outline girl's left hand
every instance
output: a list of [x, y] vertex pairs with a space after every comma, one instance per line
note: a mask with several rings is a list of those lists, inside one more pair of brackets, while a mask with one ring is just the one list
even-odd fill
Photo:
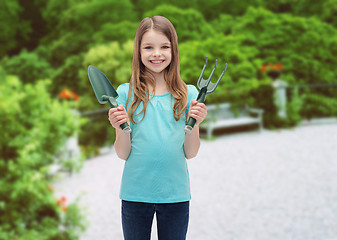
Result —
[[207, 114], [207, 109], [205, 104], [204, 103], [200, 103], [193, 99], [191, 103], [188, 115], [190, 117], [192, 117], [196, 119], [196, 123], [194, 124], [198, 125], [204, 120]]

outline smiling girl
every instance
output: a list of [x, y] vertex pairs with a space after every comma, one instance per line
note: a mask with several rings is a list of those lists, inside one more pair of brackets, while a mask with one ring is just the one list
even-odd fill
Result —
[[[190, 186], [188, 169], [186, 160], [196, 156], [200, 147], [199, 130], [199, 124], [206, 118], [207, 110], [205, 105], [195, 100], [198, 94], [197, 89], [191, 85], [186, 85], [180, 76], [180, 66], [177, 35], [173, 26], [169, 20], [160, 16], [142, 19], [136, 32], [132, 68], [132, 76], [130, 82], [119, 86], [117, 90], [119, 97], [117, 101], [119, 105], [118, 108], [111, 108], [109, 112], [109, 119], [111, 124], [116, 130], [115, 150], [119, 158], [126, 160], [123, 173], [120, 194], [122, 202], [122, 223], [124, 239], [129, 240], [141, 240], [150, 239], [154, 214], [156, 213], [158, 240], [181, 240], [186, 239], [189, 217]], [[191, 133], [185, 135], [184, 128], [188, 115], [196, 119], [196, 124]], [[131, 135], [124, 134], [119, 126], [125, 122], [129, 123], [132, 130]]]

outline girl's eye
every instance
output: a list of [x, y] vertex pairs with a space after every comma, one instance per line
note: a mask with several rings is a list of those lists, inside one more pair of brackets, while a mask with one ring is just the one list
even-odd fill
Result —
[[168, 49], [170, 47], [167, 46], [163, 46], [164, 49]]
[[152, 47], [149, 46], [145, 47], [145, 49], [152, 49], [150, 48]]

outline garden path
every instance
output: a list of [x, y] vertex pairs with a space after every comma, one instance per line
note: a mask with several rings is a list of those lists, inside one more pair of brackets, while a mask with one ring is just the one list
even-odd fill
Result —
[[[187, 240], [218, 240], [223, 239], [254, 240], [289, 239], [296, 240], [337, 239], [337, 123], [304, 126], [288, 130], [253, 132], [234, 134], [219, 137], [213, 141], [202, 141], [199, 153], [197, 157], [188, 161], [191, 183], [192, 197], [190, 211], [190, 222]], [[87, 215], [90, 225], [87, 230], [82, 236], [80, 240], [116, 240], [123, 239], [122, 234], [120, 214], [120, 201], [118, 196], [123, 166], [123, 162], [112, 152], [86, 161], [84, 166], [80, 173], [66, 177], [55, 183], [55, 194], [59, 196], [64, 195], [71, 201], [81, 194], [80, 204], [87, 207]], [[157, 239], [154, 221], [152, 239]]]

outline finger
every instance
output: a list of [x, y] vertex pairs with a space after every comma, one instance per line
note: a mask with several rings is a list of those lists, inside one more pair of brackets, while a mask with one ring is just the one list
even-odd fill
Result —
[[199, 123], [203, 120], [202, 119], [200, 116], [193, 114], [190, 116], [192, 117], [197, 121], [195, 122]]
[[115, 113], [119, 111], [118, 110], [117, 108], [110, 108], [108, 114], [109, 117], [110, 115]]
[[112, 121], [110, 121], [111, 125], [115, 128], [117, 128], [122, 124], [126, 122], [127, 122], [126, 119], [117, 120], [115, 119]]
[[119, 126], [124, 123], [127, 122], [127, 119], [123, 119], [121, 120], [116, 122], [116, 125]]
[[124, 106], [121, 104], [116, 108], [120, 111], [121, 111], [125, 110]]
[[206, 109], [207, 109], [206, 105], [203, 103], [196, 102], [198, 103], [194, 105], [190, 108]]
[[201, 109], [207, 109], [206, 105], [203, 103], [201, 103], [197, 102], [197, 104], [193, 107], [197, 107]]
[[207, 110], [200, 108], [195, 108], [191, 109], [191, 113], [192, 112], [196, 114], [200, 114], [204, 115], [207, 114]]
[[115, 116], [119, 116], [122, 115], [127, 116], [127, 113], [124, 111], [115, 111], [117, 112], [113, 112], [111, 115]]
[[125, 119], [127, 120], [127, 116], [125, 115], [117, 115], [119, 116], [115, 116], [115, 118], [117, 121]]
[[207, 114], [207, 111], [200, 110], [202, 111], [196, 110], [191, 110], [191, 112], [190, 113], [194, 115], [198, 116], [202, 118], [205, 118]]
[[203, 103], [198, 103], [198, 107], [199, 106], [204, 109], [207, 109], [206, 105]]

